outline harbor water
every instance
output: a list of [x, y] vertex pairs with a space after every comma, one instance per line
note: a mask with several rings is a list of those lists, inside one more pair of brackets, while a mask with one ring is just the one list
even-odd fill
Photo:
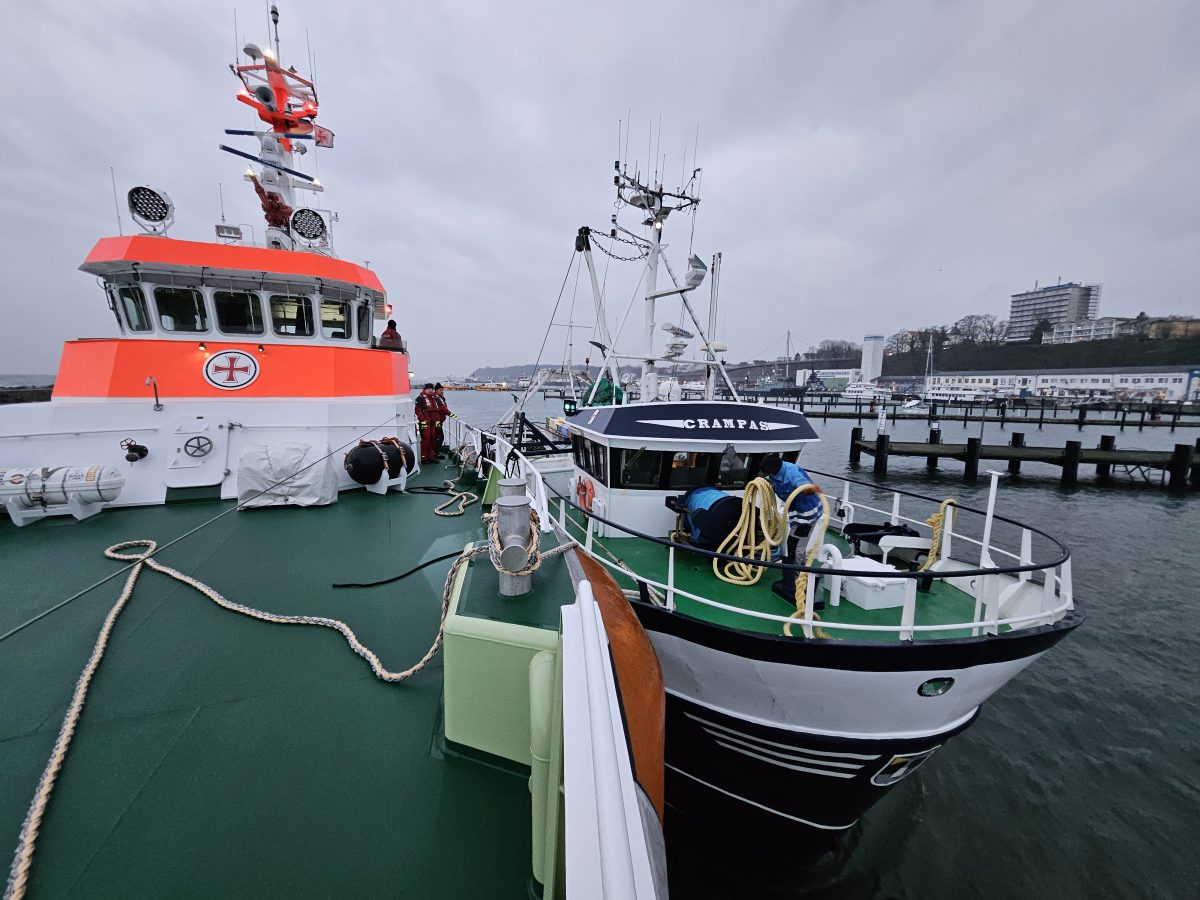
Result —
[[[1077, 488], [1059, 488], [1057, 467], [1026, 463], [1019, 477], [1002, 476], [997, 511], [1062, 538], [1072, 551], [1075, 596], [1089, 617], [1084, 625], [1014, 680], [983, 708], [977, 722], [870, 810], [848, 838], [842, 859], [772, 896], [914, 898], [1192, 898], [1200, 892], [1200, 856], [1193, 845], [1200, 834], [1200, 668], [1200, 591], [1196, 566], [1200, 543], [1200, 494], [1172, 495], [1159, 484], [1134, 486], [1117, 475], [1110, 487], [1091, 484], [1091, 466], [1082, 466]], [[1164, 449], [1197, 439], [1197, 430], [1106, 426], [1011, 426], [983, 425], [984, 443], [1007, 443], [1012, 430], [1024, 431], [1028, 445], [1062, 446], [1069, 439], [1095, 448], [1102, 434], [1115, 434], [1118, 448]], [[988, 480], [963, 485], [961, 463], [944, 460], [938, 473], [927, 473], [924, 459], [891, 458], [886, 485], [985, 506]], [[811, 469], [872, 481], [869, 455], [855, 472], [847, 463], [851, 420], [822, 421], [811, 420], [822, 441], [805, 449], [801, 462]], [[470, 424], [491, 425], [514, 401], [509, 393], [449, 392], [450, 407]], [[716, 897], [733, 890], [729, 866], [695, 880]], [[890, 429], [895, 440], [922, 440], [929, 434], [925, 422], [902, 422]], [[944, 423], [946, 442], [980, 435], [980, 423]], [[561, 413], [561, 402], [536, 400], [526, 407], [531, 420]], [[874, 418], [863, 422], [865, 437], [876, 435]]]

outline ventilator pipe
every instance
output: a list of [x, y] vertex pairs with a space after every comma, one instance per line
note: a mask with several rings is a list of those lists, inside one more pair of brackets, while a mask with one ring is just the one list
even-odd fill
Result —
[[499, 490], [499, 497], [511, 497], [524, 496], [526, 492], [526, 483], [524, 479], [507, 477], [497, 481], [497, 486]]
[[500, 549], [499, 589], [502, 596], [523, 596], [531, 590], [531, 575], [520, 575], [508, 574], [525, 568], [529, 561], [527, 546], [530, 532], [530, 497], [523, 496], [503, 496], [496, 499], [493, 508], [497, 515]]

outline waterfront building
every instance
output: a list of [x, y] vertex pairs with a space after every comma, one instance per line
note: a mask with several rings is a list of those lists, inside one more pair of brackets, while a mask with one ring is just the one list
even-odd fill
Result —
[[1151, 367], [1123, 367], [959, 372], [942, 372], [929, 377], [929, 388], [965, 388], [1007, 396], [1089, 397], [1110, 397], [1128, 399], [1200, 400], [1200, 362], [1191, 365]]
[[1043, 334], [1042, 344], [1060, 344], [1128, 337], [1135, 337], [1155, 339], [1184, 338], [1200, 335], [1200, 318], [1173, 315], [1166, 316], [1132, 318], [1126, 317], [1105, 317], [1097, 319], [1087, 319], [1077, 322], [1062, 322], [1054, 325], [1053, 330]]
[[1008, 326], [1005, 339], [1009, 343], [1029, 341], [1040, 322], [1045, 321], [1053, 326], [1063, 323], [1070, 323], [1097, 318], [1101, 289], [1100, 283], [1087, 285], [1071, 282], [1012, 295]]
[[878, 334], [864, 336], [862, 355], [860, 367], [862, 380], [869, 382], [874, 382], [881, 376], [884, 355], [886, 336]]

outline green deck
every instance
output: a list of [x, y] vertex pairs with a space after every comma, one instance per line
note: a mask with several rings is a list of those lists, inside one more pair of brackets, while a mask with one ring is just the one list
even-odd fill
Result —
[[[442, 656], [404, 685], [386, 685], [329, 629], [263, 623], [220, 609], [190, 588], [147, 569], [114, 632], [43, 825], [29, 896], [38, 897], [222, 896], [227, 897], [302, 896], [525, 897], [530, 870], [530, 796], [525, 775], [441, 752]], [[406, 668], [424, 654], [436, 631], [443, 580], [451, 561], [441, 562], [395, 584], [370, 589], [333, 590], [330, 583], [382, 579], [481, 538], [478, 505], [455, 519], [432, 515], [437, 496], [351, 493], [330, 507], [234, 512], [161, 554], [161, 561], [201, 579], [231, 599], [276, 612], [320, 614], [344, 619], [390, 669]], [[123, 575], [0, 643], [0, 850], [7, 861], [77, 678], [101, 621], [122, 588]], [[141, 537], [165, 543], [232, 505], [209, 501], [150, 508], [106, 511], [84, 523], [56, 517], [19, 529], [0, 521], [0, 635], [121, 566], [102, 555], [108, 544]], [[422, 474], [417, 483], [439, 484], [447, 471], [439, 467]]]
[[[777, 570], [765, 570], [758, 583], [751, 586], [732, 585], [717, 578], [713, 571], [712, 558], [683, 551], [676, 554], [675, 584], [678, 589], [705, 598], [751, 611], [786, 616], [796, 609], [772, 591], [771, 584], [780, 578]], [[843, 591], [842, 603], [835, 607], [828, 604], [818, 614], [822, 625], [837, 624], [892, 626], [896, 631], [864, 631], [828, 628], [829, 638], [857, 641], [897, 641], [902, 609], [865, 610], [850, 602]], [[929, 592], [918, 592], [915, 625], [943, 625], [971, 621], [974, 611], [974, 598], [941, 580], [934, 580]], [[666, 546], [630, 537], [593, 539], [624, 562], [629, 569], [663, 584], [667, 583], [668, 553]], [[676, 593], [676, 607], [679, 612], [718, 625], [769, 634], [782, 634], [782, 624], [710, 606]], [[930, 640], [969, 637], [972, 630], [965, 628], [917, 634], [916, 639]], [[845, 557], [850, 555], [849, 544], [836, 534], [828, 533], [825, 541], [839, 547]], [[828, 588], [823, 579], [817, 589], [817, 596], [823, 600], [828, 599]], [[623, 588], [634, 587], [631, 578], [614, 573]], [[582, 541], [582, 530], [572, 521], [572, 533]], [[798, 637], [803, 633], [795, 626], [791, 632]], [[611, 561], [611, 557], [598, 553], [602, 558]]]

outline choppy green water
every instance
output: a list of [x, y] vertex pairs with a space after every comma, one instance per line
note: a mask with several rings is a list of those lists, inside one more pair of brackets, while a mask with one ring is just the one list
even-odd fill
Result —
[[[1003, 476], [998, 511], [1063, 538], [1074, 554], [1075, 594], [1089, 621], [988, 702], [976, 724], [870, 811], [848, 842], [846, 858], [829, 871], [814, 873], [809, 888], [794, 893], [807, 897], [1000, 898], [1195, 897], [1200, 889], [1200, 855], [1193, 844], [1200, 835], [1200, 592], [1196, 570], [1200, 555], [1200, 494], [1172, 498], [1163, 488], [1094, 487], [1089, 466], [1081, 468], [1081, 485], [1070, 490], [1057, 487], [1057, 468], [1027, 464], [1019, 481]], [[1115, 427], [1019, 426], [1029, 444], [1060, 445], [1071, 438], [1096, 447], [1102, 433], [1116, 433], [1118, 447], [1162, 449], [1197, 438], [1196, 429], [1119, 429]], [[925, 473], [924, 460], [892, 458], [887, 484], [984, 505], [987, 482], [969, 488], [960, 482], [961, 464], [947, 462], [936, 476]], [[849, 420], [822, 422], [812, 420], [823, 441], [804, 450], [804, 465], [836, 474], [847, 470]], [[512, 401], [508, 394], [448, 393], [451, 407], [473, 424], [490, 424]], [[896, 439], [918, 439], [927, 433], [923, 423], [902, 423], [892, 431]], [[979, 434], [979, 424], [945, 423], [946, 440]], [[984, 442], [1006, 442], [1010, 431], [988, 424]], [[560, 411], [561, 403], [531, 405], [530, 414]], [[869, 457], [855, 477], [870, 479]]]

